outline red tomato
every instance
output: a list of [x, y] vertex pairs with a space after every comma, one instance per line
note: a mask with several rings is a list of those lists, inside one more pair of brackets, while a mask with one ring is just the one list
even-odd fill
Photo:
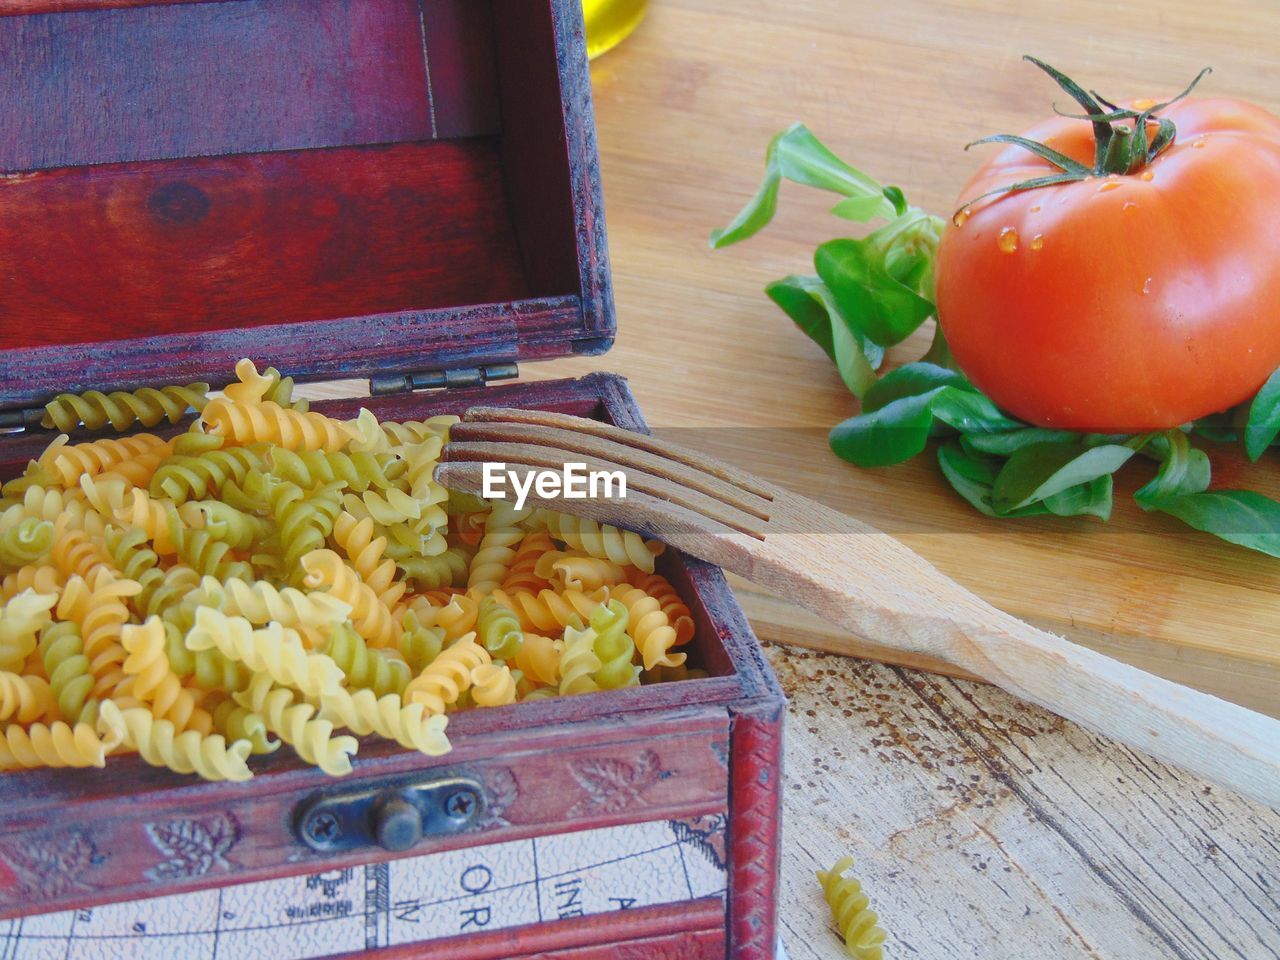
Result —
[[[1100, 432], [1135, 432], [1173, 427], [1247, 400], [1280, 364], [1280, 120], [1259, 107], [1230, 99], [1184, 100], [1159, 113], [1177, 127], [1176, 141], [1142, 171], [1017, 192], [974, 203], [970, 214], [946, 229], [937, 255], [937, 315], [959, 367], [1003, 409], [1035, 425]], [[962, 202], [1011, 183], [1060, 171], [1019, 146], [1006, 146], [975, 174], [961, 195]], [[1094, 136], [1089, 122], [1055, 117], [1024, 134], [1093, 168]]]

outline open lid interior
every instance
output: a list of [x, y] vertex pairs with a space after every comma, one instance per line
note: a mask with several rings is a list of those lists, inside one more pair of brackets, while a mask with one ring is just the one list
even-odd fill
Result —
[[303, 379], [361, 376], [604, 350], [614, 327], [581, 15], [576, 0], [244, 0], [139, 4], [125, 0], [0, 0], [0, 409], [37, 405], [57, 392], [200, 380], [225, 382], [237, 357], [248, 355]]

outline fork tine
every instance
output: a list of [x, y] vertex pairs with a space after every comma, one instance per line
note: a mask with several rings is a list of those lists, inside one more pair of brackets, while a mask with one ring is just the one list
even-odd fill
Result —
[[[567, 501], [560, 499], [544, 499], [531, 489], [528, 495], [529, 502], [554, 510], [561, 510], [566, 502], [571, 505], [567, 512], [635, 531], [645, 536], [662, 540], [679, 549], [686, 538], [709, 535], [722, 536], [742, 536], [742, 532], [701, 514], [644, 492], [632, 493], [629, 487], [626, 499], [591, 499]], [[484, 461], [468, 460], [452, 460], [439, 463], [435, 472], [437, 480], [450, 488], [479, 495], [483, 489]]]
[[[496, 462], [560, 470], [568, 462], [583, 463], [586, 469], [608, 471], [621, 470], [627, 478], [627, 497], [617, 499], [624, 508], [616, 512], [619, 516], [630, 517], [626, 506], [632, 501], [632, 491], [651, 496], [708, 519], [734, 532], [746, 534], [757, 539], [764, 539], [763, 521], [731, 505], [725, 504], [668, 478], [638, 470], [629, 470], [614, 462], [588, 455], [578, 450], [568, 450], [536, 443], [451, 441], [442, 454], [444, 463], [463, 462]], [[578, 502], [558, 498], [552, 501], [561, 510], [563, 505]], [[621, 525], [628, 526], [628, 519], [623, 519]], [[570, 506], [565, 512], [578, 512]]]
[[741, 511], [767, 521], [771, 502], [700, 469], [690, 469], [681, 461], [658, 455], [591, 434], [585, 434], [577, 430], [510, 422], [487, 421], [476, 423], [460, 423], [451, 428], [451, 441], [476, 441], [530, 443], [578, 452], [616, 463], [622, 467], [669, 479]]
[[599, 421], [546, 411], [477, 406], [467, 411], [464, 422], [504, 422], [558, 428], [613, 441], [624, 446], [643, 451], [710, 475], [767, 501], [773, 501], [775, 492], [770, 486], [748, 473], [741, 471], [687, 448], [656, 439], [649, 435], [627, 430]]

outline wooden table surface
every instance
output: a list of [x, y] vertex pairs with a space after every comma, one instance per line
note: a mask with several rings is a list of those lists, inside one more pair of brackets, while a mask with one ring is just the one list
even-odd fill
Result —
[[[883, 472], [858, 471], [828, 453], [825, 430], [856, 409], [828, 361], [760, 293], [765, 281], [809, 268], [812, 246], [848, 229], [825, 213], [831, 197], [784, 185], [778, 222], [749, 244], [713, 254], [706, 233], [730, 219], [757, 183], [770, 135], [801, 118], [839, 154], [902, 188], [925, 209], [947, 212], [976, 160], [959, 147], [981, 135], [1022, 130], [1063, 97], [1019, 57], [1036, 53], [1113, 97], [1176, 91], [1206, 63], [1215, 67], [1208, 92], [1250, 98], [1280, 111], [1273, 66], [1280, 58], [1280, 7], [1260, 2], [977, 0], [653, 0], [648, 19], [634, 36], [592, 68], [621, 337], [608, 356], [538, 365], [527, 376], [559, 376], [602, 367], [628, 375], [652, 426], [902, 535], [909, 544], [999, 606], [1103, 649], [1264, 707], [1275, 695], [1274, 676], [1253, 653], [1280, 654], [1280, 563], [1190, 536], [1122, 505], [1109, 529], [1083, 521], [991, 524], [952, 496], [926, 460]], [[1280, 816], [1116, 746], [987, 686], [775, 645], [769, 655], [791, 699], [782, 910], [784, 940], [794, 959], [842, 956], [811, 872], [850, 851], [890, 934], [889, 957], [1263, 958], [1280, 956]], [[753, 594], [743, 595], [763, 634], [801, 642], [854, 645]], [[910, 360], [924, 348], [919, 338], [893, 355]]]

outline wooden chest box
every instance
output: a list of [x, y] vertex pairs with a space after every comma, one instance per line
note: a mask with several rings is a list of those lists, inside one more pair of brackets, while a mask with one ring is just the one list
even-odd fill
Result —
[[[383, 419], [418, 419], [482, 402], [559, 410], [645, 428], [625, 380], [603, 373], [572, 381], [485, 385], [527, 360], [606, 350], [615, 331], [581, 16], [574, 0], [0, 0], [0, 426], [0, 477], [15, 475], [53, 436], [37, 427], [41, 405], [55, 393], [227, 378], [236, 359], [247, 355], [304, 380], [369, 376], [375, 397], [316, 405], [329, 415], [351, 417], [364, 405]], [[401, 957], [772, 957], [778, 843], [782, 697], [718, 568], [669, 553], [659, 563], [693, 610], [697, 626], [690, 656], [708, 677], [454, 714], [449, 755], [432, 760], [377, 739], [362, 744], [352, 775], [336, 780], [281, 754], [257, 759], [252, 782], [206, 783], [115, 756], [104, 771], [44, 770], [0, 775], [0, 957], [310, 957], [375, 950]], [[385, 850], [375, 838], [389, 799], [417, 809], [425, 836], [408, 850]]]

